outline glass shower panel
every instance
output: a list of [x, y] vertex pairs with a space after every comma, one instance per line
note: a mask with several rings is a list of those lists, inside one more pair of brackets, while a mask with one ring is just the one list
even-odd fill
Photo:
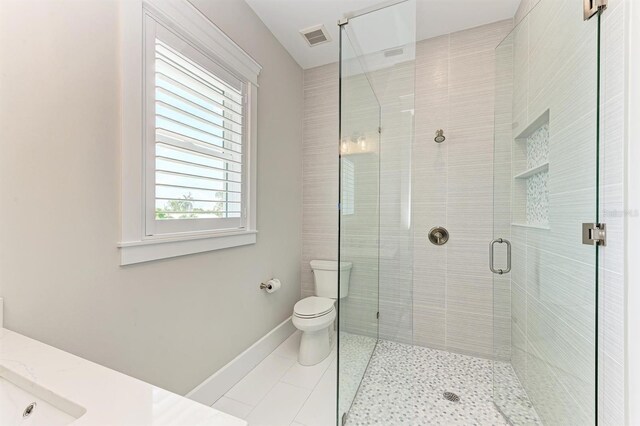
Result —
[[584, 22], [582, 2], [541, 0], [496, 49], [495, 135], [494, 168], [494, 238], [490, 250], [494, 255], [493, 267], [498, 273], [494, 275], [494, 348], [493, 395], [496, 406], [513, 425], [546, 424], [583, 425], [596, 423], [597, 301], [596, 247], [582, 243], [582, 223], [598, 222], [598, 105], [599, 17]]
[[[347, 296], [339, 299], [338, 348], [338, 420], [349, 411], [378, 339], [378, 303], [379, 269], [378, 248], [379, 226], [380, 148], [380, 106], [371, 86], [352, 40], [345, 27], [341, 27], [340, 96], [340, 182], [339, 253], [340, 262], [350, 262], [352, 266]], [[341, 295], [344, 291], [345, 281], [340, 279]]]
[[386, 7], [354, 14], [341, 29], [341, 183], [340, 260], [353, 263], [349, 296], [340, 300], [339, 383], [339, 417], [348, 412], [358, 390], [365, 392], [361, 384], [378, 339], [410, 344], [413, 340], [413, 235], [411, 219], [411, 151], [413, 140], [415, 53], [415, 1], [405, 1]]

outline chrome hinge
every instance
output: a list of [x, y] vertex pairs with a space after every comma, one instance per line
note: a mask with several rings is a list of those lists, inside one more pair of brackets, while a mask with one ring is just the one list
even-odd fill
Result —
[[376, 314], [376, 318], [379, 319], [380, 318], [380, 314], [378, 311]]
[[585, 21], [588, 20], [599, 12], [606, 9], [608, 0], [583, 0], [584, 18]]
[[582, 243], [588, 245], [595, 245], [606, 246], [606, 224], [602, 223], [598, 224], [594, 223], [582, 223]]

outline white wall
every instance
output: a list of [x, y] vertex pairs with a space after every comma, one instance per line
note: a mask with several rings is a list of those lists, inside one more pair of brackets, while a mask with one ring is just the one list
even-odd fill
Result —
[[[0, 3], [0, 127], [2, 131], [0, 145], [0, 293], [5, 299], [5, 327], [178, 393], [186, 393], [290, 315], [300, 295], [301, 206], [302, 71], [243, 0], [193, 1], [196, 6], [263, 66], [259, 82], [258, 151], [258, 244], [120, 268], [117, 244], [120, 233], [120, 75], [117, 1], [40, 1], [8, 0]], [[257, 288], [260, 281], [275, 276], [284, 281], [282, 291], [268, 296]]]

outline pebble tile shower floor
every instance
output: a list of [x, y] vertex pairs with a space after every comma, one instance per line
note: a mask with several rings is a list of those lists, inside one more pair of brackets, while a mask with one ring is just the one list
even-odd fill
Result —
[[[347, 426], [444, 425], [508, 425], [493, 403], [493, 383], [492, 364], [489, 360], [443, 351], [380, 340], [373, 354], [368, 368], [347, 419]], [[501, 385], [497, 403], [504, 411], [509, 413], [512, 423], [516, 425], [541, 425], [540, 421], [509, 363], [499, 361], [496, 365], [496, 378]], [[460, 398], [459, 402], [449, 402], [442, 394], [447, 391], [456, 393]]]

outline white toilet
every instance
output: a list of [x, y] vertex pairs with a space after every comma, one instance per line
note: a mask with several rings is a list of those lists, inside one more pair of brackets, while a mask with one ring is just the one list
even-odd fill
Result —
[[[292, 319], [294, 326], [302, 332], [298, 358], [298, 362], [302, 365], [309, 366], [317, 364], [326, 358], [329, 354], [333, 345], [334, 335], [333, 323], [336, 317], [336, 311], [335, 302], [338, 297], [338, 262], [329, 260], [312, 260], [310, 264], [313, 271], [315, 284], [315, 296], [305, 298], [295, 304]], [[348, 293], [350, 273], [352, 264], [348, 262], [340, 262], [340, 298], [346, 297]]]

